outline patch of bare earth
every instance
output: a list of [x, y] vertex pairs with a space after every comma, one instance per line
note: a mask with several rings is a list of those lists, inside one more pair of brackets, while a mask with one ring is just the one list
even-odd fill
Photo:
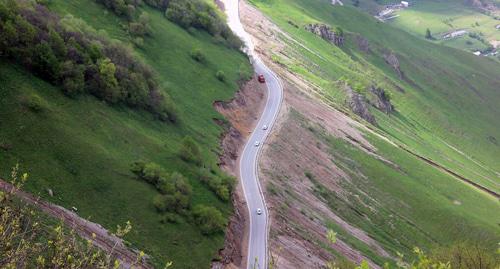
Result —
[[[284, 82], [284, 101], [276, 126], [264, 147], [260, 162], [260, 179], [264, 181], [264, 192], [271, 214], [271, 223], [269, 243], [271, 253], [278, 268], [322, 268], [326, 262], [333, 259], [332, 253], [324, 248], [329, 245], [337, 252], [352, 261], [370, 260], [360, 252], [342, 240], [338, 240], [334, 245], [327, 242], [326, 235], [328, 222], [334, 222], [348, 233], [369, 246], [374, 252], [383, 257], [390, 256], [380, 245], [363, 231], [351, 225], [335, 214], [327, 204], [314, 193], [314, 184], [311, 179], [305, 176], [305, 172], [313, 172], [314, 180], [341, 197], [345, 194], [341, 184], [351, 182], [348, 174], [340, 167], [336, 166], [329, 151], [329, 147], [317, 138], [308, 128], [308, 124], [313, 124], [329, 135], [344, 139], [371, 155], [391, 165], [396, 166], [377, 154], [377, 149], [363, 137], [363, 132], [373, 132], [353, 119], [344, 111], [335, 109], [316, 98], [316, 88], [277, 64], [271, 61], [271, 55], [285, 51], [284, 45], [293, 41], [257, 10], [243, 1], [240, 1], [240, 15], [246, 30], [253, 38], [256, 50], [270, 68], [276, 72]], [[373, 262], [369, 261], [373, 268], [379, 268]], [[284, 37], [288, 42], [281, 42]]]
[[[228, 119], [230, 125], [220, 141], [223, 149], [222, 153], [219, 157], [220, 163], [220, 167], [230, 174], [237, 177], [239, 174], [239, 157], [248, 136], [255, 126], [265, 105], [266, 91], [265, 86], [257, 82], [256, 77], [248, 82], [236, 93], [234, 98], [227, 102], [218, 101], [214, 103], [215, 108]], [[240, 182], [238, 184], [232, 198], [232, 202], [234, 206], [234, 213], [230, 220], [226, 236], [224, 248], [219, 252], [220, 260], [212, 264], [212, 268], [246, 268], [246, 255], [248, 243], [248, 228], [247, 224], [248, 214]]]

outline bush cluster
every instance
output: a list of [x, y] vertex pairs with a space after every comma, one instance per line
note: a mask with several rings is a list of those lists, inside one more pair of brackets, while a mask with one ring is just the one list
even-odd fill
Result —
[[164, 121], [169, 120], [173, 122], [176, 120], [173, 103], [168, 96], [162, 93], [153, 70], [132, 54], [131, 50], [118, 43], [112, 41], [102, 33], [98, 33], [82, 21], [69, 16], [61, 18], [41, 5], [31, 2], [8, 0], [0, 0], [0, 55], [21, 64], [42, 78], [56, 85], [62, 86], [64, 93], [73, 96], [84, 93], [89, 93], [111, 104], [124, 104], [131, 107], [143, 109], [154, 114]]
[[129, 22], [129, 31], [131, 35], [138, 37], [143, 37], [152, 33], [150, 22], [149, 14], [143, 11], [138, 17], [138, 6], [142, 5], [142, 1], [138, 0], [94, 0], [98, 3], [103, 5], [114, 13], [119, 16], [125, 17]]
[[128, 19], [130, 20], [134, 19], [136, 15], [136, 11], [137, 7], [141, 4], [141, 0], [94, 0], [98, 3], [101, 3], [109, 9], [116, 14], [120, 16], [124, 16]]
[[[185, 216], [197, 226], [203, 234], [208, 235], [223, 231], [226, 224], [226, 220], [222, 213], [216, 208], [211, 206], [199, 205], [195, 206], [191, 212], [192, 189], [186, 178], [178, 172], [168, 173], [157, 164], [152, 162], [148, 163], [137, 161], [132, 164], [131, 171], [141, 179], [154, 186], [158, 190], [159, 194], [154, 197], [153, 204], [159, 213], [162, 213], [161, 223], [180, 223], [180, 215]], [[213, 184], [211, 188], [215, 189], [217, 184], [222, 196], [229, 200], [229, 190], [234, 184], [234, 179], [228, 177], [224, 178], [217, 178], [211, 174], [209, 184]]]
[[186, 178], [182, 174], [175, 172], [169, 174], [156, 163], [146, 163], [139, 161], [133, 164], [131, 170], [134, 173], [141, 179], [156, 187], [156, 189], [161, 193], [154, 198], [153, 203], [156, 208], [159, 212], [168, 212], [185, 213], [185, 210], [189, 209], [191, 205], [192, 189]]
[[231, 194], [237, 180], [233, 177], [220, 173], [213, 169], [204, 167], [200, 168], [199, 177], [200, 181], [206, 184], [221, 200], [225, 201], [229, 201]]
[[[225, 22], [224, 18], [216, 6], [204, 0], [143, 0], [143, 2], [150, 6], [163, 12], [168, 19], [186, 29], [191, 28], [201, 29], [206, 31], [213, 36], [223, 40], [227, 46], [238, 49], [243, 45], [242, 41], [236, 36], [232, 32]], [[127, 17], [131, 22], [136, 16], [136, 11], [142, 3], [140, 0], [96, 0], [112, 10], [117, 15]]]
[[220, 211], [214, 207], [210, 206], [198, 205], [193, 210], [193, 215], [192, 213], [194, 223], [198, 226], [202, 233], [208, 235], [216, 233], [223, 232], [226, 224], [226, 220]]
[[205, 30], [213, 36], [221, 38], [231, 47], [236, 48], [240, 48], [242, 44], [241, 40], [233, 34], [225, 22], [224, 18], [217, 9], [217, 8], [203, 0], [172, 0], [167, 1], [165, 14], [168, 19], [186, 29], [191, 27]]
[[179, 150], [179, 154], [180, 158], [187, 162], [191, 163], [199, 167], [198, 175], [201, 182], [205, 183], [221, 200], [225, 201], [229, 201], [230, 197], [236, 181], [234, 177], [228, 176], [220, 172], [219, 168], [209, 168], [204, 166], [201, 151], [197, 143], [190, 137], [186, 136], [182, 141], [181, 146]]
[[193, 49], [190, 54], [192, 59], [193, 59], [198, 62], [203, 63], [201, 62], [205, 62], [206, 58], [203, 52], [199, 49]]

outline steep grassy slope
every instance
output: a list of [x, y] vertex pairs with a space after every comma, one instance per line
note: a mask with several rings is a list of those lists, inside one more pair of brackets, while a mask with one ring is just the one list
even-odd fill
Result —
[[[188, 134], [200, 144], [205, 163], [215, 165], [222, 128], [215, 124], [213, 119], [222, 117], [212, 107], [213, 101], [230, 99], [237, 88], [240, 68], [251, 70], [248, 62], [242, 54], [218, 44], [209, 34], [195, 30], [190, 33], [165, 19], [162, 13], [146, 7], [150, 15], [153, 37], [145, 39], [144, 48], [134, 51], [154, 68], [159, 75], [160, 82], [172, 97], [178, 109], [179, 123], [174, 125], [155, 120], [150, 114], [118, 106], [110, 106], [92, 97], [83, 96], [73, 99], [65, 97], [59, 89], [29, 74], [21, 68], [2, 60], [0, 67], [0, 141], [5, 149], [0, 150], [0, 175], [6, 179], [12, 165], [18, 162], [30, 173], [32, 179], [26, 187], [30, 192], [39, 193], [44, 198], [67, 207], [76, 206], [80, 216], [88, 217], [110, 229], [130, 219], [134, 228], [127, 240], [150, 255], [157, 266], [169, 260], [174, 262], [175, 268], [197, 268], [206, 267], [222, 245], [224, 235], [203, 236], [199, 230], [185, 218], [181, 218], [180, 223], [160, 223], [161, 216], [156, 212], [151, 200], [158, 192], [145, 183], [137, 180], [130, 171], [131, 163], [140, 159], [157, 162], [169, 172], [178, 171], [187, 176], [193, 188], [193, 204], [208, 204], [219, 208], [227, 218], [232, 210], [231, 205], [221, 201], [195, 176], [196, 168], [180, 160], [178, 153], [181, 139]], [[91, 0], [80, 1], [51, 1], [49, 8], [62, 15], [69, 14], [81, 18], [96, 29], [103, 29], [112, 37], [129, 44], [129, 35], [120, 24], [127, 23]], [[39, 96], [43, 102], [42, 110], [37, 114], [22, 104], [33, 95]], [[207, 59], [203, 65], [189, 57], [194, 47], [202, 49]], [[219, 81], [214, 74], [221, 69], [226, 75], [226, 82]], [[48, 187], [54, 191], [54, 198], [47, 194]]]
[[[398, 145], [398, 147], [365, 132], [365, 136], [377, 149], [377, 153], [397, 165], [392, 167], [344, 141], [317, 135], [317, 139], [329, 145], [329, 155], [335, 165], [348, 174], [352, 181], [342, 180], [342, 192], [328, 186], [338, 178], [323, 178], [314, 192], [331, 210], [356, 227], [360, 227], [394, 255], [396, 251], [410, 252], [414, 244], [430, 248], [434, 245], [449, 244], [457, 240], [492, 238], [488, 245], [492, 249], [500, 235], [496, 213], [500, 208], [497, 198], [468, 185], [456, 178], [427, 164], [401, 148], [426, 158], [497, 193], [500, 189], [500, 148], [497, 141], [500, 134], [500, 124], [498, 124], [500, 95], [500, 66], [497, 62], [473, 56], [465, 52], [424, 41], [401, 30], [379, 22], [351, 7], [331, 6], [330, 1], [280, 0], [254, 0], [249, 1], [267, 15], [294, 40], [282, 48], [270, 49], [273, 61], [291, 72], [300, 76], [324, 102], [345, 111], [347, 95], [344, 89], [346, 83], [366, 95], [369, 85], [377, 85], [390, 93], [397, 112], [386, 114], [370, 107], [379, 125], [369, 127]], [[304, 29], [309, 23], [324, 23], [333, 27], [340, 26], [346, 34], [345, 46], [336, 47]], [[298, 176], [279, 168], [270, 168], [273, 180], [293, 179]], [[400, 68], [391, 67], [387, 62], [390, 55], [395, 56]], [[285, 190], [281, 195], [293, 199], [293, 193]], [[301, 207], [299, 198], [290, 208]], [[281, 158], [276, 151], [273, 159]], [[283, 182], [285, 189], [293, 187]], [[390, 225], [385, 222], [393, 218]], [[291, 204], [286, 200], [284, 207]], [[369, 257], [374, 255], [364, 251]]]
[[[338, 103], [346, 93], [338, 89], [335, 82], [346, 78], [362, 82], [364, 86], [372, 84], [381, 85], [389, 90], [393, 96], [393, 102], [398, 112], [390, 116], [379, 115], [380, 128], [423, 154], [435, 159], [497, 191], [499, 176], [497, 161], [499, 157], [497, 138], [500, 134], [500, 127], [495, 123], [499, 110], [497, 105], [500, 100], [500, 80], [497, 75], [500, 71], [500, 64], [489, 60], [478, 58], [463, 52], [441, 46], [437, 46], [414, 38], [402, 31], [380, 23], [369, 17], [358, 12], [352, 8], [332, 7], [325, 1], [306, 2], [298, 0], [287, 3], [279, 1], [266, 2], [253, 1], [263, 10], [275, 18], [276, 23], [288, 32], [297, 40], [319, 54], [321, 58], [307, 51], [302, 51], [301, 61], [287, 63], [292, 70], [298, 69], [314, 79], [307, 78], [320, 87], [321, 94], [325, 96], [340, 96], [332, 99]], [[371, 52], [365, 53], [359, 50], [356, 40], [356, 34], [348, 37], [346, 46], [341, 49], [331, 45], [301, 28], [296, 28], [289, 24], [288, 19], [299, 25], [321, 21], [333, 26], [340, 26], [350, 32], [359, 34], [368, 40]], [[396, 73], [384, 60], [384, 55], [392, 52], [396, 55], [405, 77], [400, 80]], [[444, 139], [449, 144], [461, 150], [476, 162], [472, 161], [438, 139]], [[448, 161], [443, 155], [451, 155], [455, 161]], [[320, 67], [313, 69], [314, 64]]]

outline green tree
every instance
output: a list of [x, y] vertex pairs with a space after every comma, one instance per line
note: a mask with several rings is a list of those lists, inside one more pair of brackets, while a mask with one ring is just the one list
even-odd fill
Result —
[[49, 32], [49, 42], [56, 56], [60, 59], [65, 58], [67, 51], [66, 45], [63, 39], [60, 35], [59, 33], [52, 29], [50, 29]]
[[151, 20], [149, 15], [147, 12], [143, 11], [139, 17], [140, 18], [138, 20], [141, 25], [142, 23], [145, 33], [146, 34], [150, 35], [152, 32], [151, 25], [150, 27], [150, 22]]
[[431, 32], [429, 28], [426, 29], [425, 38], [428, 39], [433, 39], [432, 33]]
[[83, 65], [74, 64], [72, 61], [65, 61], [62, 65], [61, 77], [62, 77], [64, 93], [69, 96], [74, 96], [80, 93], [84, 92], [85, 83], [84, 76], [84, 71], [85, 69]]
[[144, 165], [144, 168], [141, 174], [141, 177], [148, 182], [154, 185], [156, 185], [160, 182], [168, 178], [168, 176], [166, 172], [162, 167], [155, 163], [151, 162]]
[[33, 66], [36, 72], [43, 76], [46, 76], [50, 81], [54, 81], [58, 78], [60, 70], [60, 66], [59, 62], [54, 53], [52, 49], [48, 43], [43, 41], [34, 47], [33, 52]]
[[115, 76], [116, 68], [113, 62], [108, 58], [106, 58], [98, 61], [98, 65], [100, 80], [100, 85], [103, 91], [103, 97], [107, 102], [115, 103], [119, 100], [121, 96], [120, 91], [118, 86], [118, 82]]

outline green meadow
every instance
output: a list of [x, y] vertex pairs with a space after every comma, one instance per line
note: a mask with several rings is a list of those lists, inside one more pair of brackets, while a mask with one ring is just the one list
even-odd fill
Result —
[[[446, 1], [416, 1], [408, 8], [396, 13], [400, 16], [387, 22], [390, 24], [422, 38], [425, 36], [426, 29], [430, 29], [434, 36], [439, 42], [452, 47], [469, 50], [480, 50], [485, 48], [485, 44], [472, 40], [468, 37], [457, 38], [458, 41], [454, 41], [441, 40], [443, 34], [451, 31], [464, 29], [470, 32], [480, 34], [486, 41], [493, 40], [500, 40], [500, 31], [495, 28], [500, 22], [493, 17], [482, 13], [459, 1], [444, 0]], [[469, 40], [469, 44], [465, 43]]]

